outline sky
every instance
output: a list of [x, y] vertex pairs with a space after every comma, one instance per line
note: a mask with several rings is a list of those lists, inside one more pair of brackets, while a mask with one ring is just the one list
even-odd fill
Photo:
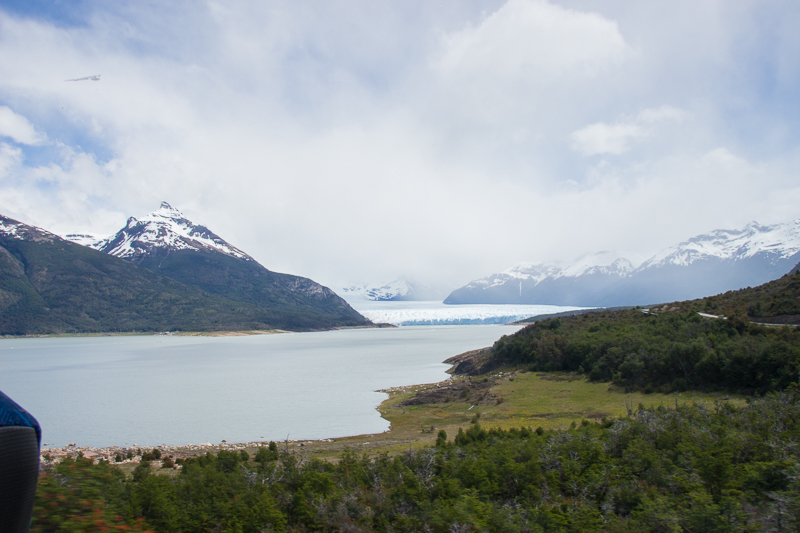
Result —
[[646, 257], [702, 232], [741, 227], [752, 221], [770, 225], [800, 218], [800, 13], [796, 0], [682, 0], [639, 2], [624, 0], [414, 0], [204, 1], [0, 0], [0, 214], [58, 233], [113, 234], [132, 216], [144, 216], [166, 201], [273, 270], [306, 276], [331, 286], [408, 277], [453, 288], [521, 262], [570, 261], [586, 253], [615, 249]]

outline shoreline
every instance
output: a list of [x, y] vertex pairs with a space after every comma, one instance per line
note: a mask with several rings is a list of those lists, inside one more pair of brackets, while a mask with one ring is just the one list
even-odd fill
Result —
[[98, 332], [33, 334], [23, 335], [0, 335], [0, 340], [12, 340], [42, 338], [85, 338], [131, 336], [181, 336], [204, 337], [227, 337], [284, 334], [309, 333], [331, 331], [359, 329], [372, 329], [395, 328], [400, 327], [395, 325], [386, 323], [374, 323], [370, 325], [348, 326], [339, 326], [323, 329], [298, 331], [274, 329], [266, 330], [231, 330], [209, 331], [177, 331], [155, 332]]
[[[347, 448], [367, 453], [386, 452], [393, 453], [434, 443], [438, 431], [444, 429], [452, 437], [459, 428], [467, 427], [479, 419], [482, 425], [507, 429], [514, 427], [541, 426], [547, 429], [562, 429], [585, 420], [624, 416], [630, 405], [658, 403], [726, 401], [743, 402], [743, 398], [695, 392], [673, 394], [625, 392], [610, 383], [590, 383], [585, 375], [560, 372], [531, 372], [522, 367], [484, 368], [490, 347], [470, 350], [448, 358], [443, 363], [450, 365], [448, 378], [437, 382], [393, 387], [375, 390], [388, 396], [374, 408], [390, 427], [382, 432], [317, 439], [286, 439], [273, 441], [286, 450], [303, 454], [316, 454], [322, 460], [334, 460]], [[175, 460], [223, 451], [246, 451], [251, 454], [272, 441], [225, 442], [217, 443], [145, 446], [131, 445], [114, 445], [101, 447], [68, 445], [57, 447], [42, 446], [40, 454], [45, 465], [68, 458], [76, 458], [79, 454], [96, 462], [102, 459], [125, 469], [135, 468], [142, 460], [135, 452], [159, 449], [162, 456]], [[135, 456], [117, 463], [114, 458], [118, 453], [124, 458], [131, 451]], [[227, 335], [245, 334], [249, 332], [223, 332]]]
[[[439, 431], [443, 429], [451, 440], [460, 430], [480, 421], [482, 427], [506, 429], [523, 427], [559, 430], [589, 421], [629, 416], [630, 405], [717, 404], [721, 401], [737, 405], [746, 403], [745, 396], [691, 391], [680, 393], [660, 393], [626, 392], [610, 383], [589, 382], [586, 376], [562, 372], [532, 372], [520, 367], [505, 367], [476, 376], [457, 374], [439, 382], [395, 387], [376, 391], [389, 395], [376, 408], [380, 416], [389, 423], [389, 429], [383, 432], [319, 439], [287, 439], [274, 441], [282, 449], [303, 458], [311, 457], [335, 462], [346, 449], [371, 456], [382, 453], [393, 455], [434, 444]], [[223, 451], [245, 451], [252, 456], [259, 448], [268, 444], [270, 439], [245, 442], [230, 442], [149, 446], [116, 446], [98, 447], [69, 445], [56, 448], [41, 447], [42, 466], [82, 455], [97, 462], [101, 459], [130, 472], [141, 463], [141, 457], [135, 455], [139, 448], [143, 452], [159, 449], [163, 458], [176, 460]], [[472, 356], [482, 354], [479, 348], [448, 359], [453, 365], [451, 372]], [[123, 456], [132, 451], [133, 457], [120, 462], [114, 460], [117, 453]], [[162, 464], [157, 460], [150, 463], [156, 470]]]
[[[372, 445], [376, 447], [395, 444], [408, 439], [386, 440], [394, 428], [390, 419], [386, 417], [387, 404], [400, 395], [414, 394], [420, 390], [447, 386], [459, 378], [452, 376], [439, 382], [392, 387], [374, 391], [387, 394], [387, 398], [374, 408], [390, 425], [389, 429], [381, 433], [372, 433], [317, 439], [285, 439], [278, 441], [263, 440], [243, 442], [228, 442], [224, 440], [217, 445], [209, 442], [196, 444], [141, 446], [137, 444], [128, 445], [92, 446], [78, 446], [74, 443], [55, 448], [43, 443], [40, 452], [41, 464], [53, 465], [65, 459], [75, 460], [80, 456], [90, 459], [95, 463], [104, 460], [115, 466], [132, 468], [140, 464], [142, 460], [140, 455], [136, 455], [138, 451], [144, 452], [159, 449], [163, 458], [182, 459], [223, 451], [239, 451], [244, 450], [253, 453], [259, 448], [273, 442], [284, 448], [318, 448], [322, 446], [334, 449], [322, 450], [328, 452], [337, 453], [345, 448], [358, 446], [362, 447]], [[119, 462], [114, 460], [117, 453], [125, 459]], [[128, 452], [134, 453], [131, 459], [126, 458]], [[151, 461], [152, 465], [161, 461]], [[459, 355], [471, 354], [471, 351]], [[452, 372], [454, 366], [446, 372]]]

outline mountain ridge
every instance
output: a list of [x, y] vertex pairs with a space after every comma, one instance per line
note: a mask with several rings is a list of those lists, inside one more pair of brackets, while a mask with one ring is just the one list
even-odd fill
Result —
[[67, 234], [64, 238], [118, 257], [136, 262], [160, 248], [178, 250], [186, 249], [203, 250], [215, 250], [230, 256], [249, 261], [255, 260], [247, 254], [230, 244], [204, 226], [194, 224], [179, 211], [163, 200], [158, 209], [140, 218], [129, 217], [124, 227], [112, 236], [94, 241], [92, 234]]
[[[286, 275], [276, 275], [279, 282], [293, 282], [296, 294], [281, 294], [272, 299], [271, 305], [227, 298], [163, 275], [129, 261], [60, 237], [50, 232], [0, 215], [0, 334], [11, 335], [108, 332], [261, 330], [280, 329], [299, 331], [317, 330], [372, 324], [331, 291], [307, 279]], [[201, 251], [198, 256], [202, 262], [221, 258], [265, 270], [255, 261], [246, 261], [220, 253], [215, 256]], [[184, 249], [171, 255], [188, 257]]]
[[387, 283], [363, 283], [350, 285], [339, 288], [339, 293], [348, 301], [433, 301], [442, 299], [443, 292], [437, 288], [421, 284], [408, 277], [402, 277]]
[[92, 248], [138, 265], [156, 273], [229, 300], [251, 304], [268, 309], [280, 309], [300, 314], [306, 310], [329, 316], [346, 325], [368, 325], [368, 321], [332, 290], [304, 277], [270, 271], [249, 255], [229, 243], [203, 225], [195, 224], [178, 210], [163, 201], [158, 209], [142, 217], [130, 217], [125, 226], [113, 235], [88, 245]]
[[717, 230], [693, 237], [676, 245], [666, 248], [635, 266], [638, 259], [630, 254], [603, 252], [585, 255], [572, 263], [554, 262], [533, 264], [521, 263], [503, 272], [475, 280], [452, 292], [443, 302], [449, 304], [491, 303], [496, 304], [546, 304], [608, 307], [612, 306], [641, 305], [699, 297], [763, 283], [783, 275], [800, 260], [800, 219], [787, 223], [764, 226], [753, 221], [740, 230]]

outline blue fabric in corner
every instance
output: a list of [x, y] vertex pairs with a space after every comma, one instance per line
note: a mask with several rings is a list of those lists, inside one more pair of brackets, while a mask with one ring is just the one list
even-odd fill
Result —
[[29, 413], [0, 390], [0, 427], [14, 426], [31, 427], [35, 430], [37, 437], [37, 443], [41, 448], [41, 429], [37, 420]]

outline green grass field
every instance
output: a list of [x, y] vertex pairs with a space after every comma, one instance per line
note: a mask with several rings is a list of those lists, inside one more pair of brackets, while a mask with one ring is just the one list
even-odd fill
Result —
[[[690, 391], [676, 394], [646, 394], [639, 392], [627, 393], [609, 383], [591, 383], [585, 376], [556, 372], [544, 373], [512, 369], [474, 377], [456, 376], [444, 382], [388, 389], [389, 398], [377, 408], [383, 418], [391, 423], [390, 430], [383, 433], [361, 435], [315, 441], [278, 443], [280, 448], [306, 459], [315, 458], [336, 461], [346, 448], [372, 456], [382, 453], [393, 455], [407, 450], [433, 444], [440, 430], [445, 429], [449, 441], [454, 438], [460, 428], [467, 429], [474, 420], [487, 429], [496, 427], [505, 429], [522, 427], [552, 429], [568, 428], [585, 420], [598, 421], [605, 417], [625, 417], [630, 409], [635, 412], [639, 405], [673, 407], [677, 404], [698, 403], [710, 404], [729, 402], [739, 405], [746, 403], [745, 397], [718, 393], [709, 394]], [[416, 405], [400, 405], [420, 393], [428, 393], [445, 388], [470, 388], [470, 394], [455, 394], [451, 401]], [[174, 451], [176, 457], [188, 457], [217, 451], [225, 447], [213, 447], [199, 451], [177, 447]], [[174, 470], [157, 470], [161, 475], [176, 475]], [[132, 471], [135, 465], [127, 464], [120, 467], [126, 471]], [[255, 446], [246, 449], [252, 455], [258, 450]], [[154, 462], [154, 470], [161, 462]]]
[[[456, 377], [440, 384], [419, 385], [387, 390], [389, 397], [377, 408], [383, 417], [391, 423], [391, 429], [385, 433], [355, 436], [337, 439], [333, 442], [315, 441], [306, 443], [298, 452], [333, 460], [346, 446], [372, 455], [382, 452], [392, 454], [399, 453], [411, 447], [418, 447], [434, 443], [439, 430], [444, 429], [451, 441], [460, 427], [466, 429], [478, 414], [478, 422], [485, 428], [540, 427], [547, 429], [568, 428], [572, 423], [579, 424], [584, 420], [599, 420], [605, 417], [626, 417], [629, 407], [635, 411], [639, 404], [671, 407], [677, 403], [700, 403], [731, 402], [743, 405], [745, 398], [722, 394], [707, 394], [690, 391], [676, 394], [661, 394], [627, 393], [608, 383], [592, 383], [584, 376], [561, 373], [543, 373], [518, 370], [508, 370], [474, 378]], [[398, 406], [419, 392], [446, 385], [473, 385], [484, 381], [490, 387], [480, 391], [481, 400], [477, 401], [475, 397], [456, 400], [444, 403]]]

